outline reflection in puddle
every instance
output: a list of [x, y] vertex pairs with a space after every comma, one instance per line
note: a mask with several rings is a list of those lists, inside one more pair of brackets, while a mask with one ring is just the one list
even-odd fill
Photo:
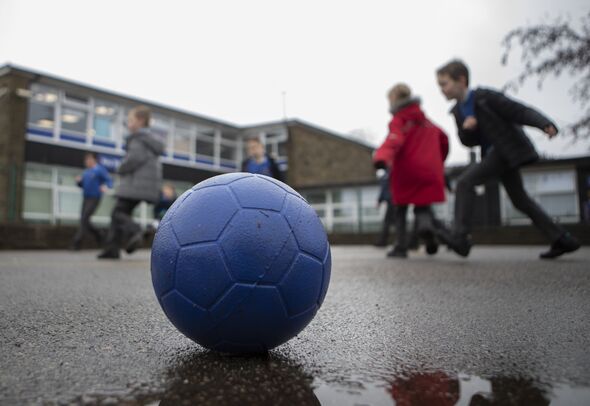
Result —
[[390, 382], [358, 382], [344, 386], [332, 384], [316, 378], [313, 383], [314, 393], [322, 405], [357, 405], [438, 406], [485, 406], [524, 405], [528, 406], [557, 405], [590, 405], [590, 387], [574, 387], [564, 384], [546, 384], [528, 378], [508, 377], [499, 377], [487, 379], [463, 374], [457, 375], [436, 371], [425, 373], [417, 373], [396, 378]]

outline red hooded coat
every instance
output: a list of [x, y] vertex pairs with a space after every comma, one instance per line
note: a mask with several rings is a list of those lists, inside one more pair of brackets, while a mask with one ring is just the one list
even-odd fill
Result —
[[390, 184], [394, 205], [407, 205], [412, 204], [422, 206], [445, 201], [444, 161], [448, 153], [448, 138], [442, 130], [427, 119], [417, 103], [413, 103], [396, 112], [389, 125], [389, 133], [385, 141], [378, 149], [373, 158], [374, 162], [384, 161], [391, 169]]

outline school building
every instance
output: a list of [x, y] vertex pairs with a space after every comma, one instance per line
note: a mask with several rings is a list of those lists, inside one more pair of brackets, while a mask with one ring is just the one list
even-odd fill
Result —
[[[379, 229], [384, 211], [375, 207], [379, 190], [371, 159], [374, 147], [301, 120], [282, 120], [250, 126], [243, 126], [87, 85], [13, 65], [0, 66], [0, 222], [1, 232], [0, 247], [54, 247], [66, 245], [78, 220], [82, 196], [74, 178], [83, 171], [83, 157], [85, 150], [98, 152], [103, 165], [113, 173], [124, 155], [125, 119], [128, 110], [138, 104], [148, 105], [153, 111], [151, 130], [163, 138], [168, 146], [162, 158], [165, 181], [174, 185], [178, 193], [211, 176], [238, 170], [245, 156], [244, 139], [258, 135], [285, 173], [287, 183], [301, 193], [317, 211], [333, 241], [352, 242], [370, 241], [371, 235]], [[527, 189], [559, 221], [570, 224], [582, 224], [590, 219], [590, 157], [553, 161], [543, 161], [522, 171]], [[526, 219], [510, 205], [501, 187], [491, 184], [479, 191], [476, 224], [483, 227], [526, 224]], [[103, 199], [93, 221], [107, 226], [114, 202], [111, 191]], [[152, 208], [143, 202], [135, 212], [136, 220], [146, 226], [153, 219]], [[436, 209], [442, 218], [451, 219], [453, 198], [451, 193], [448, 202]], [[461, 167], [447, 168], [452, 179], [461, 172]]]

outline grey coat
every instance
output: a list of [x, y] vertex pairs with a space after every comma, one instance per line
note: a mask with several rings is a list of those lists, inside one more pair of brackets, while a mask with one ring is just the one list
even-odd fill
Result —
[[475, 131], [463, 130], [462, 125], [463, 119], [457, 105], [451, 110], [456, 119], [459, 137], [464, 145], [472, 147], [480, 144], [479, 132], [483, 132], [489, 141], [512, 169], [538, 160], [538, 155], [532, 143], [522, 128], [523, 125], [535, 127], [542, 130], [549, 125], [555, 125], [551, 120], [533, 108], [526, 106], [507, 97], [501, 93], [490, 89], [479, 88], [475, 90], [475, 113], [479, 128]]
[[162, 165], [158, 158], [164, 152], [164, 144], [157, 136], [150, 133], [148, 129], [142, 129], [137, 132], [129, 136], [126, 143], [127, 153], [118, 169], [118, 173], [120, 177], [115, 193], [116, 197], [137, 200], [143, 200], [152, 203], [157, 202], [159, 198], [162, 180]]

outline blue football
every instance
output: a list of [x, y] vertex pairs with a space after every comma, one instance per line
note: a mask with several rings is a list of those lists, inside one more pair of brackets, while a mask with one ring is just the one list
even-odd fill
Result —
[[218, 175], [198, 184], [180, 196], [165, 215], [156, 233], [151, 253], [151, 270], [153, 286], [158, 300], [167, 317], [183, 334], [204, 347], [223, 352], [264, 352], [286, 342], [304, 329], [314, 317], [324, 300], [329, 284], [331, 268], [330, 247], [322, 224], [312, 207], [294, 190], [285, 184], [267, 176], [242, 173]]

